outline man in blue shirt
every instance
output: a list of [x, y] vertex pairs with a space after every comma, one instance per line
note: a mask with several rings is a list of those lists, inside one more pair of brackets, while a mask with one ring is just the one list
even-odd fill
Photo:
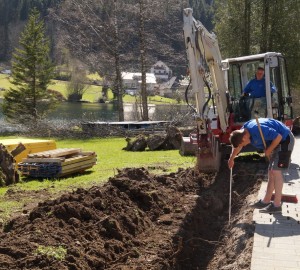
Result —
[[[278, 120], [265, 118], [258, 118], [259, 125], [255, 119], [245, 123], [241, 129], [233, 131], [230, 136], [230, 142], [232, 145], [232, 152], [228, 161], [228, 165], [230, 169], [234, 167], [234, 158], [239, 154], [243, 147], [249, 144], [259, 149], [264, 150], [265, 156], [269, 159], [268, 180], [267, 190], [264, 198], [253, 204], [254, 209], [255, 208], [261, 209], [260, 212], [269, 213], [281, 212], [281, 201], [283, 185], [283, 176], [282, 172], [288, 168], [291, 160], [290, 158], [294, 145], [294, 137], [290, 129]], [[260, 127], [266, 144], [266, 148], [265, 150], [264, 145], [259, 128]], [[275, 195], [273, 203], [271, 202], [272, 194], [275, 189]]]
[[[264, 68], [260, 67], [257, 68], [257, 69], [255, 78], [249, 81], [243, 91], [245, 95], [247, 95], [253, 98], [257, 98], [266, 97], [265, 77], [264, 76]], [[275, 93], [277, 91], [271, 82], [270, 88], [271, 86], [271, 93]]]
[[[243, 91], [245, 96], [250, 97], [248, 106], [251, 111], [251, 118], [254, 118], [254, 115], [256, 111], [261, 116], [265, 117], [266, 115], [266, 90], [264, 72], [264, 68], [260, 67], [257, 68], [257, 69], [255, 78], [249, 81]], [[275, 93], [276, 91], [275, 86], [271, 83], [270, 82], [271, 93]]]

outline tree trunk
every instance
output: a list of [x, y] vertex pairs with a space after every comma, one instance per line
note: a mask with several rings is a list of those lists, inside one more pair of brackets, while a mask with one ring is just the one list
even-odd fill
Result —
[[121, 71], [120, 68], [119, 56], [117, 53], [115, 58], [116, 68], [116, 89], [118, 94], [117, 98], [118, 102], [118, 109], [119, 121], [124, 121], [124, 115], [123, 98], [122, 81]]
[[262, 28], [260, 50], [261, 53], [266, 52], [268, 49], [268, 35], [269, 17], [269, 10], [270, 12], [269, 6], [269, 2], [268, 0], [264, 0], [263, 2], [262, 15]]
[[114, 5], [115, 13], [114, 11], [115, 17], [114, 15], [115, 35], [115, 69], [116, 74], [115, 83], [116, 88], [118, 105], [118, 109], [119, 121], [124, 121], [124, 116], [123, 97], [122, 78], [121, 74], [120, 61], [120, 54], [119, 50], [120, 46], [119, 33], [118, 27], [117, 10], [117, 2], [118, 1], [114, 0]]
[[244, 34], [245, 32], [244, 38], [243, 55], [249, 55], [250, 53], [250, 38], [251, 20], [251, 0], [245, 0], [244, 18]]
[[141, 88], [142, 108], [142, 119], [143, 121], [147, 121], [149, 120], [148, 113], [147, 94], [146, 77], [146, 59], [145, 54], [146, 56], [145, 47], [145, 39], [144, 18], [144, 9], [143, 0], [139, 0], [140, 8], [140, 27], [139, 31], [140, 37], [140, 53], [141, 69], [142, 79]]

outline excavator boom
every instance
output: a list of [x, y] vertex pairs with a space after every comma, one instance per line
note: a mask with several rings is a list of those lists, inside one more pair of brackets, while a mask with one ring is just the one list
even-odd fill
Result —
[[192, 9], [188, 8], [184, 10], [184, 35], [189, 65], [189, 71], [192, 84], [192, 88], [195, 95], [197, 130], [196, 142], [198, 146], [197, 161], [197, 166], [200, 171], [218, 171], [220, 161], [219, 144], [219, 140], [211, 131], [211, 121], [208, 116], [212, 101], [213, 99], [213, 109], [219, 117], [219, 122], [221, 130], [225, 132], [228, 126], [228, 104], [226, 94], [227, 92], [225, 78], [222, 69], [222, 60], [216, 36], [208, 31], [201, 23], [193, 18], [192, 13]]

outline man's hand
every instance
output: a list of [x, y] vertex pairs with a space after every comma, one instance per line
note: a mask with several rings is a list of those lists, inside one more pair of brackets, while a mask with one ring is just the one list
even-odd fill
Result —
[[234, 165], [234, 159], [230, 158], [228, 161], [228, 165], [229, 169], [232, 169]]
[[275, 138], [267, 149], [265, 149], [265, 155], [269, 160], [271, 156], [273, 151], [278, 145], [281, 141], [282, 137], [279, 133], [278, 136]]
[[272, 154], [272, 149], [271, 151], [268, 147], [264, 152], [265, 154], [265, 156], [269, 161]]

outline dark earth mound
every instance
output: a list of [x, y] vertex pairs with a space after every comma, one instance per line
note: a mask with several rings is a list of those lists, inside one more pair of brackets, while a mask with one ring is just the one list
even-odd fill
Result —
[[183, 170], [167, 175], [151, 175], [145, 168], [133, 169], [124, 169], [102, 186], [96, 186], [87, 190], [82, 189], [66, 194], [55, 200], [46, 200], [33, 209], [11, 220], [0, 234], [0, 269], [75, 269], [183, 269], [250, 269], [251, 252], [254, 227], [252, 223], [252, 210], [247, 205], [255, 195], [261, 179], [265, 176], [265, 164], [259, 159], [255, 163], [236, 162], [233, 180], [231, 223], [228, 223], [229, 186], [230, 174], [225, 161], [218, 174], [201, 174], [191, 169]]

